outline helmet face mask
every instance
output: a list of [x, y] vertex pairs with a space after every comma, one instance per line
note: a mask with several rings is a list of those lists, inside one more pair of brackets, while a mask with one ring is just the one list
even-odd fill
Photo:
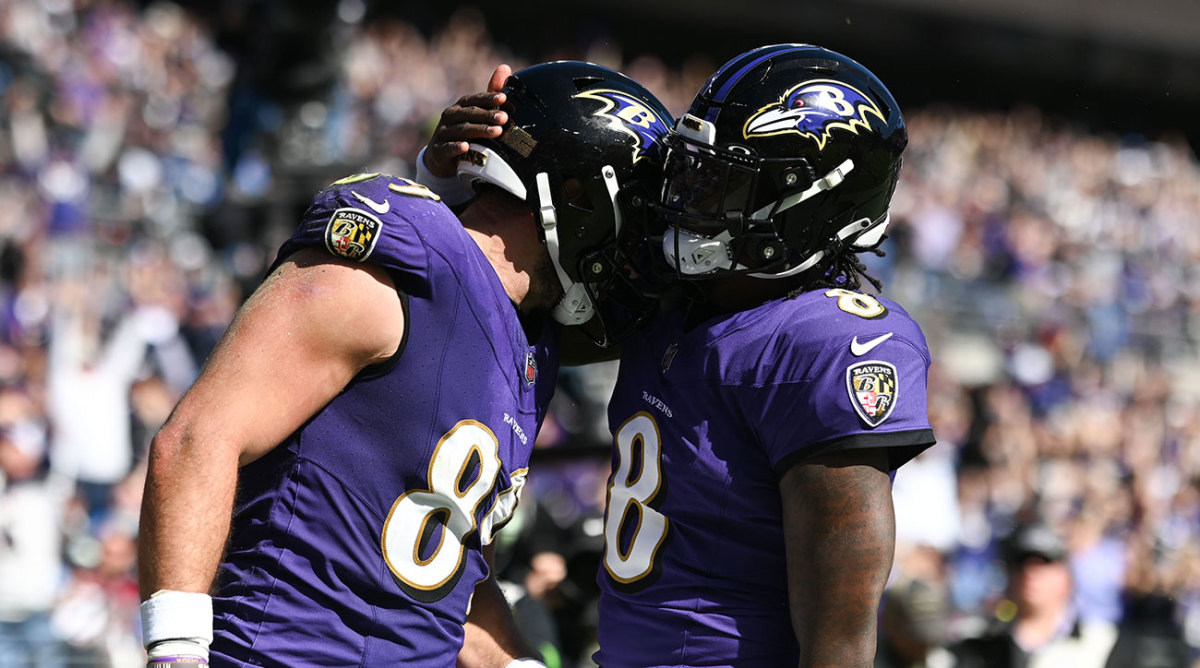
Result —
[[578, 325], [599, 345], [610, 345], [647, 317], [654, 304], [629, 286], [628, 254], [644, 237], [643, 219], [651, 201], [649, 184], [657, 185], [663, 156], [662, 139], [668, 134], [670, 114], [654, 96], [628, 77], [599, 65], [575, 61], [561, 61], [529, 67], [512, 75], [504, 86], [509, 121], [499, 138], [474, 141], [458, 168], [460, 176], [496, 185], [530, 204], [537, 213], [539, 233], [545, 243], [564, 294], [552, 313], [561, 324]]
[[782, 243], [772, 222], [779, 201], [771, 195], [776, 191], [765, 181], [778, 160], [758, 158], [742, 152], [699, 142], [677, 133], [667, 140], [669, 151], [664, 171], [661, 202], [657, 209], [673, 233], [664, 237], [663, 250], [668, 261], [684, 278], [709, 278], [716, 273], [762, 273], [782, 268], [787, 260]]
[[832, 255], [871, 249], [881, 241], [907, 135], [898, 106], [881, 82], [858, 63], [837, 53], [809, 45], [787, 44], [760, 48], [735, 57], [713, 75], [676, 126], [668, 144], [662, 191], [656, 208], [666, 226], [662, 243], [663, 255], [677, 277], [703, 280], [741, 272], [760, 278], [787, 278], [809, 270]]
[[680, 220], [693, 220], [695, 225], [700, 226], [734, 218], [749, 218], [750, 208], [749, 195], [754, 189], [759, 172], [758, 160], [710, 145], [691, 143], [676, 136], [668, 140], [671, 159], [664, 170], [664, 188], [662, 198], [671, 211], [677, 212]]

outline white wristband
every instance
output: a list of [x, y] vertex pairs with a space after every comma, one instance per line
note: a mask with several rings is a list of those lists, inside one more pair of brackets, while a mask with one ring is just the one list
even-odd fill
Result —
[[440, 177], [431, 173], [426, 165], [424, 158], [427, 147], [421, 149], [416, 160], [416, 181], [425, 186], [438, 195], [449, 206], [455, 206], [474, 198], [474, 191], [456, 175], [449, 177]]
[[159, 590], [140, 606], [143, 638], [145, 648], [168, 641], [183, 641], [197, 645], [207, 659], [208, 647], [213, 640], [212, 621], [212, 598], [206, 594], [168, 590]]
[[547, 668], [543, 662], [534, 659], [526, 658], [519, 659], [516, 659], [507, 664], [505, 668]]

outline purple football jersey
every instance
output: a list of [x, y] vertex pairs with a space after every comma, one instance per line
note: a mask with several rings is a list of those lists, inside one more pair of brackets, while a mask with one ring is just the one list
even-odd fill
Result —
[[601, 591], [598, 663], [606, 668], [662, 666], [796, 666], [799, 652], [790, 620], [779, 481], [788, 468], [812, 455], [854, 448], [888, 447], [894, 469], [934, 442], [927, 415], [926, 386], [929, 354], [919, 325], [894, 302], [844, 290], [821, 290], [767, 303], [755, 309], [717, 317], [686, 331], [680, 313], [664, 313], [623, 348], [619, 377], [608, 411], [615, 442], [605, 523], [605, 555], [599, 578]]
[[339, 181], [317, 195], [293, 237], [282, 246], [277, 264], [300, 247], [317, 246], [337, 256], [380, 265], [392, 274], [405, 311], [406, 333], [399, 353], [391, 361], [363, 371], [339, 395], [280, 446], [241, 470], [231, 535], [215, 594], [214, 665], [453, 666], [462, 641], [464, 624], [474, 586], [488, 574], [480, 549], [512, 514], [521, 490], [537, 430], [553, 391], [557, 365], [557, 330], [544, 322], [542, 340], [530, 343], [496, 272], [450, 210], [424, 187], [384, 175], [361, 175]]

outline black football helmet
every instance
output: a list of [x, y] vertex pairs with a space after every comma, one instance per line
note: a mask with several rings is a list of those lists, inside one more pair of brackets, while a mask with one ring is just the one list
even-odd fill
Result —
[[504, 84], [508, 122], [499, 138], [476, 140], [458, 165], [459, 178], [495, 185], [536, 207], [540, 232], [565, 293], [552, 314], [560, 324], [579, 325], [600, 346], [624, 339], [652, 311], [653, 303], [630, 280], [629, 264], [645, 237], [644, 222], [660, 184], [664, 139], [669, 132], [671, 116], [660, 101], [639, 84], [617, 71], [587, 62], [560, 61], [536, 65], [516, 72]]
[[730, 60], [709, 79], [669, 138], [659, 209], [667, 226], [662, 242], [663, 252], [674, 273], [683, 278], [708, 279], [733, 271], [767, 279], [793, 277], [841, 253], [874, 249], [882, 240], [908, 134], [898, 105], [883, 83], [862, 65], [841, 54], [813, 45], [784, 44], [757, 48]]

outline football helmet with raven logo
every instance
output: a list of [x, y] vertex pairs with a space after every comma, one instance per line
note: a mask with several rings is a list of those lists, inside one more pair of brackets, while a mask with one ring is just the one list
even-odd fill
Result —
[[675, 274], [683, 278], [708, 279], [732, 272], [763, 278], [788, 278], [818, 267], [824, 275], [838, 256], [874, 249], [882, 241], [907, 139], [905, 124], [895, 98], [878, 78], [855, 60], [821, 47], [802, 44], [783, 44], [758, 48], [731, 59], [708, 80], [670, 136], [658, 209], [666, 225], [661, 247]]
[[539, 232], [547, 247], [565, 294], [553, 311], [557, 322], [580, 326], [598, 344], [607, 345], [625, 338], [648, 314], [654, 304], [630, 280], [631, 257], [644, 239], [644, 218], [648, 216], [660, 182], [663, 140], [670, 130], [671, 116], [662, 103], [641, 85], [617, 71], [595, 64], [577, 61], [557, 61], [533, 66], [514, 73], [502, 87], [507, 98], [502, 108], [510, 117], [499, 138], [475, 140], [457, 166], [460, 178], [494, 185], [533, 205], [538, 213]]

